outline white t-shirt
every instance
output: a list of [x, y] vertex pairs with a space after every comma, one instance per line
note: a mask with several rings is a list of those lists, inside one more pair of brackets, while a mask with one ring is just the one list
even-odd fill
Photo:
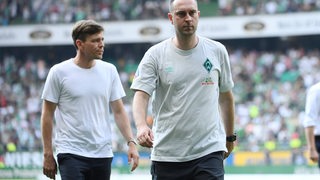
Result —
[[306, 101], [305, 110], [304, 127], [308, 127], [313, 126], [315, 127], [314, 132], [315, 135], [320, 135], [320, 82], [312, 86], [308, 89], [307, 94]]
[[186, 51], [176, 48], [173, 44], [171, 39], [166, 40], [152, 47], [147, 51], [138, 67], [131, 89], [144, 91], [153, 97], [152, 106], [154, 119], [153, 130], [155, 137], [154, 144], [151, 155], [151, 160], [158, 161], [162, 161], [181, 162], [195, 159], [217, 151], [227, 151], [226, 146], [226, 136], [225, 131], [219, 110], [219, 93], [229, 91], [233, 86], [229, 60], [227, 51], [223, 45], [215, 41], [210, 40], [199, 36], [199, 43], [195, 48]]
[[115, 66], [101, 60], [96, 60], [96, 65], [89, 69], [85, 69], [81, 68], [74, 63], [74, 59], [69, 59], [53, 66], [50, 70], [43, 90], [42, 99], [44, 99], [57, 104], [57, 108], [55, 112], [56, 129], [55, 144], [57, 153], [70, 153], [87, 157], [113, 157], [112, 151], [111, 132], [110, 111], [109, 102], [122, 98], [125, 94]]

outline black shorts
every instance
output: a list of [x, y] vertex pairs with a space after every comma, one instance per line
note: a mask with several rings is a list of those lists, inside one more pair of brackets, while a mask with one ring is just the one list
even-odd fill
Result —
[[108, 180], [110, 179], [112, 158], [90, 158], [67, 153], [65, 154], [58, 154], [57, 156], [58, 160], [58, 164], [61, 177], [62, 180]]
[[152, 161], [151, 170], [152, 180], [224, 180], [224, 166], [223, 162], [224, 158], [224, 154], [223, 150], [218, 152], [215, 152], [200, 158], [193, 160], [185, 162], [164, 162]]
[[316, 135], [315, 138], [315, 143], [316, 149], [319, 155], [318, 162], [318, 166], [320, 169], [320, 135]]

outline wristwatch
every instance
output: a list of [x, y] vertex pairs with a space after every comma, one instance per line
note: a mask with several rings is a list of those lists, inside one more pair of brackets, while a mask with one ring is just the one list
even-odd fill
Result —
[[237, 137], [236, 134], [232, 134], [234, 135], [228, 136], [226, 138], [227, 143], [228, 142], [232, 142], [236, 141]]

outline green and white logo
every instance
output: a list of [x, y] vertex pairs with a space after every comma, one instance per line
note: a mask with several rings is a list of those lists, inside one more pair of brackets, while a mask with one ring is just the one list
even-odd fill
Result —
[[209, 74], [213, 66], [209, 59], [206, 59], [206, 60], [203, 65], [208, 72]]

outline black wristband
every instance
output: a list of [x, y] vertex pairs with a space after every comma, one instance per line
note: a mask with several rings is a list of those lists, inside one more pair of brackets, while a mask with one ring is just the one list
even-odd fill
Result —
[[228, 142], [232, 142], [236, 141], [237, 137], [235, 132], [233, 135], [229, 136], [226, 137], [226, 141]]

